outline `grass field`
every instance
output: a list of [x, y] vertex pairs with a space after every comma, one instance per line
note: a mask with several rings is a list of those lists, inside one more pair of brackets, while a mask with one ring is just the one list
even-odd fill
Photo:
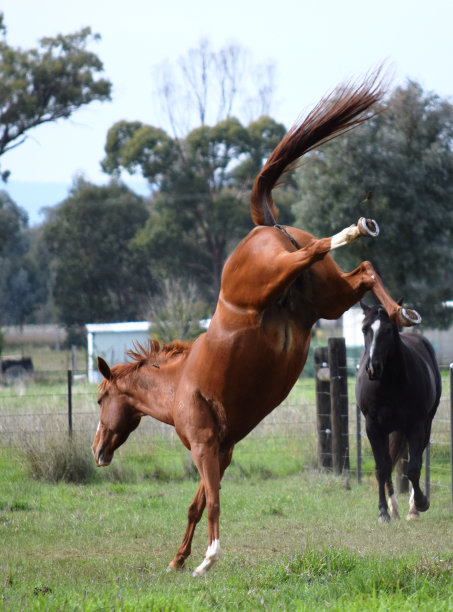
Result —
[[[206, 579], [193, 579], [190, 570], [200, 563], [207, 547], [207, 529], [205, 516], [196, 531], [187, 573], [165, 572], [179, 545], [185, 528], [187, 508], [198, 485], [188, 454], [180, 445], [171, 429], [146, 418], [108, 469], [87, 471], [86, 484], [52, 483], [31, 478], [30, 443], [41, 463], [54, 459], [54, 442], [67, 438], [66, 387], [63, 381], [0, 389], [0, 610], [84, 611], [205, 610], [352, 610], [419, 610], [440, 611], [453, 609], [453, 530], [449, 464], [449, 403], [447, 394], [434, 424], [432, 457], [439, 460], [433, 473], [430, 510], [417, 521], [378, 525], [377, 496], [371, 454], [365, 454], [363, 483], [359, 486], [354, 479], [316, 472], [316, 423], [314, 383], [307, 379], [297, 385], [285, 405], [273, 412], [237, 449], [221, 488], [221, 559]], [[74, 438], [93, 467], [89, 449], [98, 418], [95, 386], [74, 383]], [[349, 384], [351, 456], [354, 465], [354, 428], [353, 378]], [[406, 515], [408, 496], [400, 496], [401, 517]]]
[[[125, 478], [108, 482], [108, 468], [89, 485], [53, 484], [30, 479], [20, 449], [5, 445], [0, 451], [0, 610], [131, 610], [451, 610], [453, 606], [453, 514], [448, 491], [433, 492], [430, 510], [417, 521], [400, 521], [385, 525], [377, 524], [377, 496], [373, 482], [368, 480], [359, 486], [342, 478], [310, 471], [287, 475], [277, 456], [268, 457], [265, 477], [251, 466], [247, 479], [236, 469], [224, 478], [221, 495], [222, 510], [221, 523], [222, 558], [206, 579], [194, 579], [189, 572], [169, 574], [165, 571], [181, 540], [185, 526], [187, 507], [197, 486], [194, 479]], [[204, 517], [195, 535], [192, 554], [187, 563], [189, 571], [202, 560], [206, 547], [206, 521]], [[119, 458], [119, 462], [136, 473], [143, 469], [143, 459], [132, 447]], [[407, 495], [399, 499], [403, 513], [407, 507]]]

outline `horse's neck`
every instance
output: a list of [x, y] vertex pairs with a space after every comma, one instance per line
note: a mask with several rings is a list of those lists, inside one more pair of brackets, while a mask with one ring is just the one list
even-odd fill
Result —
[[134, 379], [131, 379], [132, 387], [131, 395], [133, 395], [138, 410], [162, 422], [169, 424], [174, 425], [173, 416], [173, 406], [176, 389], [179, 378], [180, 369], [172, 364], [161, 366], [157, 368], [152, 365], [143, 366], [135, 375]]
[[404, 366], [405, 357], [404, 356], [403, 344], [399, 334], [395, 338], [393, 346], [388, 356], [388, 366], [384, 368], [384, 372], [386, 372], [389, 377], [394, 378], [398, 378], [399, 380], [406, 375], [406, 370]]

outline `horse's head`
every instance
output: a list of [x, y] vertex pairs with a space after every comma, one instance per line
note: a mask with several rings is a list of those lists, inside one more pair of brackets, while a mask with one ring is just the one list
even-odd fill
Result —
[[98, 356], [98, 368], [104, 379], [101, 385], [101, 391], [97, 401], [100, 407], [100, 419], [93, 443], [92, 448], [97, 466], [107, 466], [111, 463], [115, 450], [126, 441], [130, 433], [139, 425], [142, 415], [131, 403], [131, 396], [121, 389], [120, 381], [116, 380], [109, 366], [102, 358]]
[[387, 359], [395, 344], [395, 337], [398, 333], [398, 328], [390, 319], [384, 307], [380, 305], [369, 307], [364, 302], [360, 302], [364, 314], [364, 318], [362, 328], [365, 346], [364, 351], [365, 367], [370, 380], [379, 380], [382, 376]]

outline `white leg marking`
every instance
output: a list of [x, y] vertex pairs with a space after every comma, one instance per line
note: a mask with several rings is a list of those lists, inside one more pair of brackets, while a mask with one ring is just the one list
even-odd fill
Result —
[[220, 557], [220, 541], [216, 538], [207, 549], [205, 558], [201, 564], [194, 570], [193, 575], [195, 577], [205, 576], [212, 567], [216, 561], [218, 561]]
[[339, 247], [344, 246], [356, 240], [360, 236], [360, 232], [357, 226], [353, 224], [349, 227], [344, 229], [338, 233], [331, 237], [331, 250]]
[[412, 486], [411, 488], [411, 493], [409, 501], [409, 511], [407, 516], [406, 519], [409, 520], [420, 517], [420, 513], [418, 511], [415, 506], [414, 495], [414, 490]]
[[398, 504], [397, 499], [395, 494], [394, 494], [389, 497], [389, 498], [388, 502], [390, 510], [390, 516], [395, 519], [399, 519]]

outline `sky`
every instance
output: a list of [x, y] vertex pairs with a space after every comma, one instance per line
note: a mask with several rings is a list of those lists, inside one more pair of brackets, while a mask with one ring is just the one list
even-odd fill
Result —
[[[189, 0], [79, 0], [71, 4], [59, 0], [3, 0], [0, 9], [4, 14], [8, 45], [25, 49], [36, 47], [42, 37], [75, 32], [86, 26], [101, 35], [101, 40], [90, 44], [89, 49], [97, 54], [104, 65], [104, 76], [113, 82], [112, 102], [95, 102], [77, 111], [68, 119], [37, 127], [29, 132], [26, 142], [1, 157], [2, 170], [8, 169], [11, 173], [6, 189], [15, 202], [28, 211], [31, 225], [43, 222], [41, 207], [54, 205], [64, 200], [75, 177], [80, 174], [93, 183], [104, 184], [110, 179], [100, 168], [108, 129], [119, 120], [138, 120], [152, 125], [166, 127], [155, 93], [155, 67], [165, 62], [174, 65], [205, 37], [215, 51], [233, 42], [249, 52], [254, 64], [273, 64], [275, 68], [274, 99], [270, 114], [289, 128], [300, 115], [308, 111], [327, 93], [344, 81], [358, 79], [384, 62], [392, 75], [392, 88], [414, 79], [426, 90], [453, 101], [453, 2], [449, 0], [382, 0], [375, 2], [360, 0], [280, 0], [274, 3], [267, 0]], [[127, 182], [139, 193], [149, 193], [145, 182], [137, 175]]]

